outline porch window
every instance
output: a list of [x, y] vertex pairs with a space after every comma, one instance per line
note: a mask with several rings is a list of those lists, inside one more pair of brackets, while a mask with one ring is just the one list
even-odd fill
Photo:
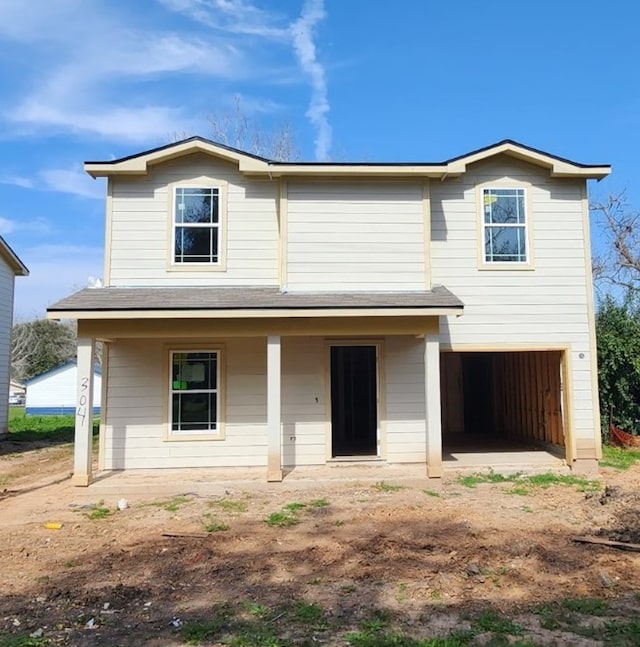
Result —
[[220, 373], [220, 362], [219, 351], [174, 351], [170, 353], [171, 372], [170, 395], [170, 430], [172, 435], [220, 434], [220, 399], [219, 395]]
[[527, 236], [527, 220], [525, 210], [525, 189], [519, 188], [486, 188], [482, 190], [483, 208], [484, 258], [485, 264], [500, 263], [528, 263]]
[[220, 189], [216, 187], [176, 187], [173, 212], [173, 219], [174, 263], [179, 264], [195, 263], [206, 264], [218, 264], [220, 260]]

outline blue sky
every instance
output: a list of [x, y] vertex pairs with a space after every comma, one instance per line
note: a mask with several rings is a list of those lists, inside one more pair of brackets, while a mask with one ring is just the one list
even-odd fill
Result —
[[639, 5], [632, 0], [520, 0], [460, 0], [454, 3], [429, 0], [146, 0], [1, 0], [0, 17], [0, 232], [30, 268], [32, 276], [16, 281], [16, 318], [41, 317], [47, 304], [85, 285], [89, 276], [101, 277], [105, 186], [83, 174], [82, 161], [116, 158], [169, 142], [177, 133], [211, 135], [207, 117], [232, 109], [236, 96], [250, 119], [267, 129], [287, 123], [294, 132], [301, 158], [378, 161], [434, 161], [454, 156], [508, 137], [579, 162], [614, 164], [613, 176], [590, 188], [595, 197], [626, 188], [630, 203], [640, 205], [640, 187], [634, 182], [640, 171], [640, 72]]

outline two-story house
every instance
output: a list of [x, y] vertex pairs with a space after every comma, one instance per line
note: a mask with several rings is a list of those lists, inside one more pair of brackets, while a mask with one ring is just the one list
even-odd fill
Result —
[[291, 163], [270, 161], [196, 137], [117, 160], [85, 163], [89, 175], [107, 178], [104, 287], [82, 290], [48, 308], [50, 318], [77, 318], [79, 371], [74, 482], [85, 486], [91, 479], [92, 356], [96, 339], [104, 342], [100, 469], [265, 466], [268, 480], [281, 480], [283, 468], [362, 460], [395, 463], [423, 463], [428, 477], [439, 477], [458, 447], [474, 453], [536, 447], [562, 458], [574, 470], [596, 469], [600, 440], [586, 180], [606, 177], [610, 166], [579, 164], [508, 140], [438, 163]]

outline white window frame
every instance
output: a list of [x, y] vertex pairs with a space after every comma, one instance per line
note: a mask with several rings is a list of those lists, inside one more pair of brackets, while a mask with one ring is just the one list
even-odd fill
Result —
[[[221, 348], [169, 348], [168, 353], [168, 365], [167, 369], [168, 383], [167, 387], [168, 403], [167, 408], [168, 412], [166, 440], [198, 440], [202, 439], [215, 440], [224, 439], [224, 413], [223, 400], [221, 393], [223, 374], [223, 357]], [[173, 430], [173, 396], [177, 393], [216, 393], [216, 415], [215, 428], [210, 427], [202, 430]], [[188, 390], [174, 389], [173, 382], [173, 364], [175, 355], [195, 354], [197, 353], [216, 354], [216, 389], [192, 389]]]
[[[170, 208], [171, 244], [170, 251], [171, 265], [173, 269], [186, 268], [193, 270], [212, 268], [223, 268], [223, 259], [225, 240], [226, 198], [224, 187], [219, 185], [203, 183], [179, 183], [173, 186], [170, 195], [171, 203]], [[176, 232], [178, 227], [217, 229], [217, 241], [216, 260], [212, 260], [200, 262], [194, 261], [181, 261], [176, 259]], [[177, 200], [179, 190], [199, 190], [203, 192], [211, 192], [217, 196], [218, 223], [183, 223], [177, 222]]]
[[[492, 184], [479, 186], [479, 205], [480, 217], [479, 246], [480, 265], [481, 269], [532, 269], [532, 238], [530, 234], [531, 226], [531, 210], [528, 186]], [[520, 223], [504, 223], [494, 224], [485, 222], [485, 197], [487, 191], [497, 191], [501, 192], [514, 191], [522, 192], [524, 211], [524, 221]], [[525, 256], [524, 260], [492, 260], [488, 258], [486, 250], [486, 230], [497, 227], [506, 228], [521, 228], [524, 232]]]

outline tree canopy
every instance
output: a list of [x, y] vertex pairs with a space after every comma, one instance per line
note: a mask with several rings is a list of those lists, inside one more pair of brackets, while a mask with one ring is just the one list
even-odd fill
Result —
[[45, 319], [37, 319], [32, 321], [18, 322], [13, 326], [12, 335], [11, 374], [12, 379], [23, 381], [59, 365], [76, 356], [76, 328], [74, 323], [67, 322], [61, 323]]

